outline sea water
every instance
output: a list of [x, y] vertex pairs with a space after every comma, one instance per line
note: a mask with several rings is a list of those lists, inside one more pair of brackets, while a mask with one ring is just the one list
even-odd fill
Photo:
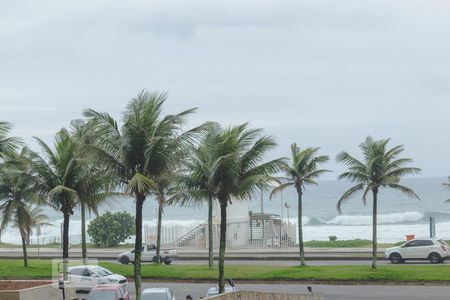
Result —
[[[378, 198], [378, 242], [396, 242], [405, 239], [406, 234], [413, 234], [417, 236], [429, 236], [429, 218], [434, 216], [436, 223], [436, 236], [450, 240], [450, 203], [445, 202], [450, 196], [450, 191], [442, 185], [446, 178], [407, 178], [401, 183], [413, 189], [419, 196], [420, 200], [408, 197], [397, 191], [381, 189]], [[372, 231], [372, 197], [370, 193], [364, 206], [362, 199], [362, 192], [357, 194], [342, 205], [342, 214], [337, 213], [336, 204], [340, 197], [351, 185], [345, 182], [333, 181], [320, 181], [318, 186], [309, 186], [305, 189], [303, 197], [303, 216], [302, 220], [305, 240], [328, 240], [328, 236], [337, 236], [338, 240], [355, 239], [371, 239]], [[165, 206], [163, 217], [163, 224], [167, 226], [175, 225], [188, 227], [192, 227], [207, 220], [207, 206], [189, 207]], [[286, 222], [288, 213], [285, 203], [289, 206], [289, 221], [297, 224], [297, 194], [294, 189], [290, 189], [269, 199], [269, 193], [263, 193], [263, 209], [265, 213], [272, 213], [282, 216]], [[47, 207], [44, 212], [49, 216], [48, 222], [54, 226], [42, 226], [40, 242], [45, 243], [59, 239], [61, 230], [62, 216], [59, 212]], [[134, 215], [134, 202], [132, 198], [126, 197], [118, 197], [113, 200], [114, 208], [102, 207], [100, 213], [107, 211], [126, 211]], [[157, 202], [150, 196], [144, 203], [144, 225], [156, 225]], [[70, 220], [70, 243], [79, 243], [81, 234], [80, 227], [80, 216], [77, 210]], [[9, 227], [1, 234], [1, 242], [20, 244], [20, 238], [16, 228]], [[260, 195], [254, 195], [248, 205], [253, 212], [261, 212], [261, 207]], [[95, 216], [88, 216], [89, 221]], [[35, 233], [32, 240], [36, 241]]]

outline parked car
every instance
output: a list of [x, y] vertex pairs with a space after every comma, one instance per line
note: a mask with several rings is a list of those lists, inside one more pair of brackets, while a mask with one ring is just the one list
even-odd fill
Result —
[[[142, 248], [141, 259], [142, 262], [154, 262], [156, 258], [156, 246], [153, 244], [144, 244]], [[174, 249], [161, 249], [160, 254], [162, 262], [168, 265], [177, 258], [177, 251]], [[119, 254], [117, 259], [120, 263], [124, 264], [133, 263], [135, 258], [134, 253], [134, 249], [129, 251], [125, 252]]]
[[390, 260], [393, 263], [401, 263], [407, 260], [428, 260], [432, 263], [438, 263], [442, 262], [450, 256], [450, 248], [448, 244], [442, 239], [430, 238], [418, 238], [407, 242], [400, 246], [394, 247], [389, 248], [385, 250], [385, 258]]
[[69, 280], [74, 287], [78, 290], [91, 290], [94, 286], [104, 284], [119, 284], [127, 288], [127, 280], [124, 276], [113, 273], [107, 269], [100, 266], [90, 265], [82, 265], [80, 266], [73, 266], [68, 268], [69, 274]]
[[[219, 290], [218, 287], [210, 287], [207, 292], [206, 297], [214, 296], [219, 294]], [[235, 288], [230, 286], [226, 286], [225, 289], [225, 293], [231, 292], [235, 291]]]
[[88, 296], [87, 300], [128, 300], [130, 299], [128, 291], [126, 287], [120, 284], [104, 284], [102, 285], [98, 285], [93, 288], [90, 292]]
[[142, 291], [142, 300], [176, 300], [174, 292], [170, 289], [168, 288], [148, 288]]
[[[227, 279], [229, 286], [225, 286], [225, 293], [232, 292], [236, 291], [234, 281], [230, 278]], [[219, 288], [217, 287], [210, 287], [207, 292], [206, 297], [214, 296], [219, 294]]]

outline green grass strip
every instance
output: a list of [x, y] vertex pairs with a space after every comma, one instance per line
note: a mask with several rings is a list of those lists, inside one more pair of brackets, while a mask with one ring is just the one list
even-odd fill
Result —
[[[256, 265], [226, 265], [225, 271], [227, 276], [237, 280], [323, 280], [390, 281], [394, 282], [407, 281], [440, 281], [444, 282], [450, 280], [450, 265], [380, 265], [377, 270], [371, 270], [369, 260], [367, 266], [304, 266], [283, 267]], [[142, 268], [142, 278], [157, 279], [178, 279], [182, 280], [201, 279], [217, 279], [217, 266], [210, 271], [206, 265], [179, 265], [175, 263], [168, 266], [164, 265], [144, 264]], [[50, 278], [52, 274], [51, 261], [31, 259], [28, 268], [23, 268], [21, 260], [0, 260], [0, 279], [17, 278]], [[107, 262], [99, 264], [114, 272], [129, 277], [133, 276], [133, 266]]]

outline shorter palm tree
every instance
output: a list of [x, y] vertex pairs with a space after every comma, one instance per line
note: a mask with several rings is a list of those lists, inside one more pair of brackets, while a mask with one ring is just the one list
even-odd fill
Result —
[[27, 237], [27, 245], [30, 245], [31, 235], [33, 234], [33, 230], [37, 230], [42, 226], [52, 226], [54, 225], [45, 221], [48, 220], [48, 217], [44, 212], [43, 208], [37, 205], [33, 204], [28, 204], [26, 208], [30, 217], [31, 227], [31, 231], [30, 231], [28, 236]]
[[359, 145], [363, 155], [363, 160], [361, 161], [355, 158], [346, 152], [342, 152], [338, 154], [337, 161], [346, 165], [349, 170], [338, 176], [338, 180], [348, 180], [356, 184], [344, 193], [339, 200], [337, 204], [337, 209], [340, 214], [343, 203], [357, 192], [362, 191], [363, 195], [362, 197], [364, 205], [367, 203], [367, 195], [372, 192], [373, 201], [372, 224], [372, 242], [373, 246], [372, 253], [372, 269], [376, 269], [377, 255], [377, 213], [378, 195], [380, 188], [389, 188], [398, 190], [410, 197], [419, 198], [413, 190], [399, 183], [401, 178], [406, 175], [412, 175], [416, 174], [421, 170], [418, 168], [405, 166], [413, 161], [408, 158], [399, 158], [399, 155], [405, 150], [402, 144], [389, 149], [387, 146], [390, 139], [373, 140], [371, 137], [367, 137], [365, 141]]
[[14, 227], [19, 228], [22, 243], [23, 253], [24, 267], [28, 267], [27, 252], [27, 242], [31, 233], [33, 222], [32, 216], [30, 214], [30, 202], [37, 201], [37, 192], [35, 179], [28, 171], [28, 154], [26, 149], [22, 149], [21, 153], [11, 152], [4, 154], [4, 161], [0, 169], [0, 213], [2, 217], [0, 225], [0, 231], [3, 231], [11, 222]]
[[110, 208], [114, 207], [112, 200], [118, 193], [109, 192], [113, 189], [114, 181], [108, 175], [105, 166], [98, 165], [95, 160], [95, 156], [90, 153], [89, 145], [94, 144], [95, 138], [92, 134], [91, 123], [88, 123], [83, 120], [78, 119], [71, 121], [71, 127], [70, 134], [76, 146], [75, 154], [80, 162], [84, 164], [84, 175], [77, 182], [73, 189], [77, 192], [81, 218], [81, 239], [82, 257], [85, 263], [87, 260], [86, 223], [86, 212], [92, 213], [97, 216], [99, 207], [104, 205]]
[[280, 170], [280, 159], [276, 159], [269, 161], [264, 161], [264, 157], [270, 149], [275, 148], [276, 144], [272, 137], [268, 136], [262, 136], [262, 129], [250, 129], [247, 123], [241, 125], [219, 130], [215, 139], [216, 143], [209, 148], [216, 171], [213, 181], [211, 185], [217, 193], [217, 197], [220, 207], [220, 231], [219, 254], [219, 274], [218, 279], [219, 293], [224, 293], [224, 282], [227, 218], [227, 206], [234, 199], [238, 200], [249, 199], [257, 191], [268, 188], [271, 181], [271, 175]]
[[63, 214], [63, 228], [62, 237], [63, 245], [62, 249], [64, 268], [66, 268], [69, 255], [69, 230], [70, 218], [73, 214], [75, 208], [79, 202], [79, 196], [77, 190], [75, 189], [86, 176], [88, 171], [83, 162], [77, 154], [77, 145], [66, 128], [62, 128], [55, 136], [55, 142], [53, 150], [44, 142], [38, 138], [35, 138], [45, 156], [41, 156], [35, 152], [30, 151], [32, 163], [30, 165], [35, 178], [39, 186], [40, 195], [44, 198], [47, 204]]
[[217, 188], [214, 184], [214, 179], [219, 175], [216, 173], [218, 164], [215, 163], [212, 149], [216, 145], [218, 134], [221, 128], [217, 123], [211, 122], [205, 123], [205, 130], [201, 136], [199, 144], [191, 149], [189, 157], [185, 160], [177, 178], [176, 192], [172, 198], [168, 201], [169, 204], [174, 203], [183, 206], [200, 206], [206, 204], [208, 205], [208, 264], [210, 270], [213, 266], [213, 201], [218, 198], [217, 192]]
[[283, 161], [282, 168], [287, 177], [280, 177], [279, 179], [281, 184], [272, 191], [271, 196], [279, 192], [288, 187], [295, 187], [298, 195], [298, 222], [299, 249], [301, 265], [305, 265], [304, 250], [302, 223], [302, 198], [306, 185], [317, 185], [316, 179], [324, 173], [332, 171], [318, 168], [319, 166], [329, 160], [329, 156], [318, 156], [317, 154], [320, 148], [309, 147], [302, 150], [298, 147], [296, 143], [291, 144], [291, 161], [288, 163]]

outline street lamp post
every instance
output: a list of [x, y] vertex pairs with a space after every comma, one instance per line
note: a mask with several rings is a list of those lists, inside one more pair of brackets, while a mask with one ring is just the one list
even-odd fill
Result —
[[285, 202], [285, 207], [287, 210], [287, 223], [289, 227], [290, 224], [289, 209], [291, 206], [286, 203]]

